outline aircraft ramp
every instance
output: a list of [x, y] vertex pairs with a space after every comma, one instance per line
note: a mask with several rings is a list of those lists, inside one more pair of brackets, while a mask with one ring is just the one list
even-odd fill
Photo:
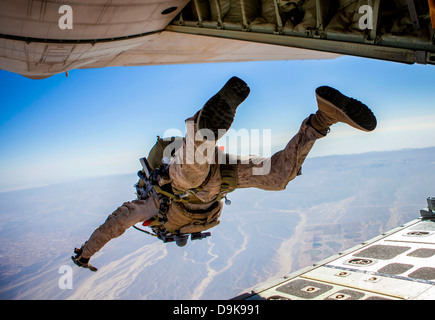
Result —
[[435, 198], [428, 198], [428, 209], [421, 209], [421, 217], [361, 244], [299, 271], [288, 275], [281, 279], [266, 283], [256, 288], [251, 292], [240, 295], [234, 300], [381, 300], [428, 300], [435, 299]]

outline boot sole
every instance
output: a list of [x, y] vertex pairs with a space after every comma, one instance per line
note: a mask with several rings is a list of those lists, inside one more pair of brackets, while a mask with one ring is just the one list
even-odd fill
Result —
[[250, 90], [247, 84], [242, 80], [236, 77], [232, 77], [219, 92], [209, 99], [199, 113], [198, 124], [198, 129], [209, 129], [214, 133], [216, 140], [219, 139], [218, 132], [221, 128], [225, 133], [231, 126], [235, 117], [237, 107], [248, 97]]
[[337, 90], [327, 86], [323, 86], [316, 89], [317, 98], [323, 102], [333, 107], [342, 115], [343, 119], [342, 121], [360, 130], [369, 132], [374, 130], [377, 125], [377, 120], [373, 113], [368, 106], [357, 100], [347, 97]]

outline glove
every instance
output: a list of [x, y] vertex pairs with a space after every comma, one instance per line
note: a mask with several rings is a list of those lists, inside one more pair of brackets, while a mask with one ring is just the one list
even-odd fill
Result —
[[81, 256], [83, 249], [84, 245], [82, 245], [80, 249], [76, 248], [74, 250], [74, 254], [75, 252], [76, 256], [71, 256], [72, 261], [78, 266], [80, 267], [87, 268], [94, 272], [96, 272], [98, 269], [93, 266], [89, 263], [90, 258], [85, 258]]

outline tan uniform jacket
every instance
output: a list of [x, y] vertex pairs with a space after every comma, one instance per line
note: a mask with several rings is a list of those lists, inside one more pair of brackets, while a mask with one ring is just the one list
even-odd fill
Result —
[[[299, 131], [288, 143], [284, 149], [274, 154], [271, 158], [251, 157], [245, 159], [237, 166], [238, 188], [246, 188], [253, 187], [265, 190], [283, 190], [291, 180], [301, 173], [301, 166], [316, 140], [324, 136], [307, 124], [308, 118], [303, 121]], [[157, 214], [159, 204], [151, 197], [147, 200], [137, 200], [126, 202], [112, 213], [103, 224], [96, 229], [85, 245], [82, 253], [82, 257], [89, 258], [98, 251], [110, 240], [121, 235], [131, 226], [151, 218]], [[221, 180], [218, 164], [196, 164], [175, 164], [170, 166], [170, 178], [174, 187], [179, 190], [188, 190], [200, 186], [212, 171], [208, 182], [197, 195], [204, 203], [215, 199], [220, 190]], [[215, 204], [188, 204], [187, 208], [193, 210], [213, 210], [212, 217], [219, 217], [222, 210], [222, 202]], [[167, 214], [169, 221], [174, 227], [182, 225], [184, 221], [171, 221], [171, 217], [179, 217], [179, 213], [175, 215], [174, 210], [180, 210], [179, 206], [175, 207], [172, 203]], [[181, 153], [175, 156], [186, 157]], [[189, 217], [189, 212], [185, 212], [186, 216]], [[188, 217], [185, 222], [189, 222]]]

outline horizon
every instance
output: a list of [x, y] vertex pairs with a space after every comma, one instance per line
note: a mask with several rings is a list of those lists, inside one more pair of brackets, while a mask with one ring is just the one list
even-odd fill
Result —
[[[55, 182], [50, 184], [38, 185], [33, 186], [25, 188], [18, 189], [4, 190], [0, 190], [0, 194], [16, 192], [42, 188], [72, 183], [77, 183], [82, 182], [88, 180], [101, 179], [127, 175], [136, 176], [137, 172], [140, 168], [139, 160], [138, 163], [138, 168], [136, 171], [115, 173], [81, 177], [71, 178], [70, 180], [59, 182]], [[371, 153], [375, 154], [386, 153], [392, 153], [412, 151], [420, 151], [428, 149], [435, 149], [435, 146], [430, 146], [428, 147], [412, 148], [410, 147], [394, 150], [369, 151], [358, 153], [337, 154], [327, 155], [318, 155], [307, 157], [307, 159], [315, 159], [332, 158], [334, 157], [339, 158], [357, 156], [361, 156], [366, 155]], [[132, 184], [132, 190], [134, 189]]]

